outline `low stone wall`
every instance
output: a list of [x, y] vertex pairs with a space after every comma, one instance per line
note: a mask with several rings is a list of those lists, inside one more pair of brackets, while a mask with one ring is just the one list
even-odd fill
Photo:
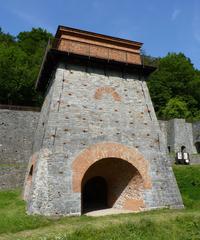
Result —
[[33, 138], [37, 123], [40, 112], [30, 111], [24, 111], [4, 109], [0, 109], [0, 189], [8, 188], [12, 188], [19, 187], [23, 185], [24, 178], [28, 162], [31, 155], [32, 150]]

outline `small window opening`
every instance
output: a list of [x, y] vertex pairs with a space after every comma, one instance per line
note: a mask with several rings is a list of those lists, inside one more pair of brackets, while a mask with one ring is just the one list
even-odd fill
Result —
[[198, 154], [200, 154], [200, 142], [196, 142], [195, 145], [196, 149]]
[[171, 147], [169, 145], [168, 147], [168, 151], [170, 154], [171, 150]]
[[33, 165], [32, 165], [29, 172], [29, 176], [32, 176], [33, 174]]

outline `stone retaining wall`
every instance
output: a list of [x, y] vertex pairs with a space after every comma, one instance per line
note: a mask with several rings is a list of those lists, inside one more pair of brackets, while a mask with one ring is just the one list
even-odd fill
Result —
[[32, 150], [33, 138], [37, 123], [40, 112], [28, 111], [20, 111], [16, 110], [0, 109], [0, 189], [5, 188], [9, 188], [22, 187], [28, 162], [31, 155]]

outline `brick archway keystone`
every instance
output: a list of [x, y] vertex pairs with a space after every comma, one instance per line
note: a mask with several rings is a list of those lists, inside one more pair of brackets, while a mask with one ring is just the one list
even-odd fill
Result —
[[106, 158], [118, 158], [126, 161], [133, 165], [138, 171], [140, 174], [143, 180], [145, 190], [151, 188], [152, 184], [151, 183], [151, 179], [149, 175], [149, 168], [147, 160], [145, 160], [142, 154], [138, 152], [137, 148], [128, 147], [118, 143], [108, 142], [104, 142], [106, 143], [100, 143], [92, 145], [86, 149], [81, 152], [75, 159], [72, 164], [73, 176], [72, 182], [73, 186], [73, 191], [76, 192], [81, 192], [81, 185], [84, 175], [91, 165], [100, 160]]

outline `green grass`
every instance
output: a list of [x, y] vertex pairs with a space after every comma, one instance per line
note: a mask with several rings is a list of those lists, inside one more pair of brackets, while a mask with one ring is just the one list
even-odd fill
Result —
[[200, 209], [200, 165], [192, 165], [188, 166], [181, 165], [177, 166], [174, 166], [174, 171], [177, 181], [179, 188], [181, 192], [185, 207], [189, 209]]
[[16, 232], [24, 230], [37, 228], [40, 227], [45, 226], [51, 223], [51, 220], [48, 219], [40, 216], [28, 216], [25, 212], [25, 204], [23, 200], [21, 198], [20, 190], [15, 190], [11, 191], [1, 191], [0, 194], [0, 234], [3, 233]]
[[20, 240], [24, 239], [35, 240], [37, 239], [42, 240], [84, 240], [88, 239], [95, 240], [101, 240], [105, 239], [112, 240], [130, 240], [134, 239], [143, 240], [149, 239], [162, 240], [176, 239], [187, 240], [195, 240], [200, 239], [200, 165], [198, 166], [174, 166], [174, 170], [182, 195], [186, 208], [182, 210], [170, 210], [166, 209], [133, 214], [121, 214], [116, 216], [92, 217], [80, 216], [82, 217], [66, 217], [59, 219], [55, 219], [38, 216], [28, 216], [25, 212], [25, 204], [21, 197], [20, 190], [4, 191], [0, 191], [0, 240], [8, 239], [12, 239]]

